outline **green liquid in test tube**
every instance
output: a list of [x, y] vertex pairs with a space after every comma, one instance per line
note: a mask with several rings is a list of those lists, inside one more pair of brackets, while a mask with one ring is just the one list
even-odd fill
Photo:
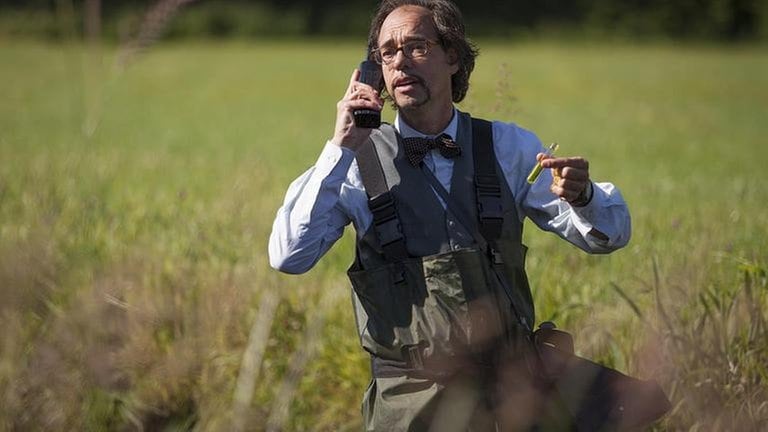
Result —
[[[530, 184], [533, 184], [537, 179], [541, 173], [542, 169], [541, 163], [539, 160], [528, 176], [526, 181]], [[550, 156], [554, 155], [559, 146], [557, 143], [552, 143], [548, 148], [546, 152], [547, 155]]]

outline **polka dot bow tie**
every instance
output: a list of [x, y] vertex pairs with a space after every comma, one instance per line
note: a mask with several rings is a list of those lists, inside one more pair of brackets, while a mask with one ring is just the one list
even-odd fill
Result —
[[420, 138], [416, 137], [408, 138], [403, 138], [404, 149], [407, 160], [414, 166], [418, 166], [429, 151], [433, 149], [438, 149], [443, 157], [448, 158], [453, 158], [461, 155], [461, 149], [448, 134], [443, 134], [433, 139], [431, 138]]

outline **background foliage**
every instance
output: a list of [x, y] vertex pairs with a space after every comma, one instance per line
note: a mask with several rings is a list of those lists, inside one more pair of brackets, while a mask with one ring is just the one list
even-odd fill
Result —
[[[356, 430], [360, 425], [359, 400], [368, 378], [368, 363], [355, 335], [344, 270], [352, 259], [350, 234], [317, 267], [305, 276], [283, 276], [267, 268], [266, 243], [275, 211], [289, 182], [310, 165], [332, 130], [335, 103], [360, 55], [357, 43], [289, 42], [171, 44], [157, 47], [123, 69], [115, 66], [120, 53], [79, 44], [0, 43], [4, 102], [0, 109], [0, 325], [5, 330], [0, 350], [0, 430], [228, 429], [238, 422], [253, 430]], [[537, 131], [544, 142], [558, 140], [565, 154], [584, 154], [591, 160], [594, 179], [609, 179], [620, 186], [632, 210], [635, 234], [629, 247], [610, 256], [588, 256], [529, 225], [525, 234], [530, 251], [528, 266], [540, 320], [552, 319], [575, 333], [579, 352], [634, 374], [660, 380], [677, 407], [659, 428], [667, 430], [761, 428], [768, 419], [766, 317], [767, 179], [759, 174], [766, 159], [764, 101], [768, 98], [767, 55], [756, 48], [671, 47], [666, 45], [508, 44], [484, 42], [471, 93], [462, 108], [484, 117], [509, 119]]]
[[[359, 400], [369, 378], [368, 362], [356, 338], [344, 271], [353, 257], [350, 231], [307, 276], [283, 276], [267, 267], [266, 244], [274, 214], [290, 181], [313, 163], [333, 125], [336, 102], [360, 56], [364, 30], [352, 39], [296, 39], [307, 30], [303, 6], [201, 2], [176, 14], [143, 14], [144, 2], [105, 3], [100, 35], [116, 38], [125, 24], [127, 43], [102, 44], [94, 37], [81, 41], [79, 2], [3, 2], [0, 65], [0, 329], [0, 430], [359, 430]], [[509, 120], [536, 131], [544, 142], [559, 141], [563, 154], [585, 154], [595, 179], [618, 184], [633, 211], [633, 239], [627, 248], [608, 256], [589, 256], [528, 224], [524, 238], [530, 249], [528, 268], [540, 320], [552, 319], [575, 333], [579, 353], [639, 376], [659, 380], [676, 406], [657, 430], [762, 430], [768, 427], [768, 244], [767, 179], [760, 174], [767, 156], [764, 107], [768, 97], [768, 54], [758, 45], [601, 40], [589, 37], [535, 41], [497, 36], [477, 41], [482, 51], [469, 94], [461, 108], [478, 116]], [[160, 36], [219, 34], [207, 28], [213, 10], [242, 20], [262, 19], [263, 25], [292, 38], [175, 41], [152, 46]], [[31, 27], [13, 20], [28, 13], [54, 41], [20, 37]], [[534, 32], [550, 31], [545, 18], [535, 18]]]
[[[476, 36], [530, 36], [575, 35], [595, 37], [699, 39], [727, 41], [765, 39], [768, 25], [768, 0], [679, 0], [675, 1], [569, 0], [526, 1], [456, 0], [467, 20], [470, 33]], [[169, 35], [176, 37], [204, 36], [225, 37], [238, 36], [253, 37], [267, 35], [354, 35], [364, 39], [374, 3], [348, 0], [208, 0], [191, 1], [187, 11], [169, 27]], [[62, 20], [79, 20], [90, 0], [0, 0], [0, 33], [43, 35], [56, 38], [72, 34]], [[147, 0], [95, 1], [89, 3], [100, 3], [105, 35], [113, 39], [125, 38], [136, 20], [154, 2]]]

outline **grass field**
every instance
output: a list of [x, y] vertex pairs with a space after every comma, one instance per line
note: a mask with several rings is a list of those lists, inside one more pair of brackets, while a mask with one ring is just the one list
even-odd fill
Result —
[[[246, 430], [357, 430], [360, 426], [359, 402], [368, 380], [368, 364], [355, 335], [345, 271], [353, 256], [350, 234], [307, 276], [284, 276], [270, 270], [265, 247], [273, 218], [289, 182], [312, 164], [332, 131], [336, 103], [362, 53], [361, 46], [344, 42], [200, 43], [156, 46], [123, 70], [114, 69], [115, 49], [91, 52], [81, 46], [0, 40], [0, 319], [0, 430], [229, 430], [242, 424]], [[553, 319], [574, 333], [579, 353], [662, 384], [676, 407], [658, 430], [764, 430], [768, 424], [768, 239], [768, 178], [762, 172], [768, 159], [768, 54], [763, 47], [734, 47], [480, 42], [481, 53], [464, 109], [480, 117], [507, 119], [537, 132], [544, 142], [559, 141], [562, 154], [585, 155], [591, 162], [593, 179], [612, 181], [620, 187], [633, 213], [633, 239], [628, 247], [610, 256], [588, 256], [552, 236], [528, 225], [529, 272], [540, 320]]]

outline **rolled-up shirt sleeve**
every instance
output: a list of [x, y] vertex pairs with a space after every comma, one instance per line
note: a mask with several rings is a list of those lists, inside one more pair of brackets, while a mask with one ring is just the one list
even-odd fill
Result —
[[593, 183], [593, 197], [589, 204], [583, 207], [573, 207], [569, 205], [571, 211], [574, 224], [586, 242], [589, 249], [581, 248], [595, 253], [607, 253], [625, 246], [631, 237], [631, 220], [628, 208], [618, 188], [607, 182]]
[[494, 138], [494, 147], [497, 154], [497, 158], [516, 201], [518, 213], [521, 218], [528, 217], [540, 228], [554, 233], [583, 250], [592, 253], [608, 253], [627, 245], [631, 235], [631, 220], [628, 208], [619, 190], [613, 184], [605, 182], [593, 182], [593, 197], [587, 205], [582, 207], [575, 207], [561, 200], [549, 190], [552, 179], [550, 170], [543, 170], [538, 180], [531, 185], [526, 181], [527, 175], [536, 163], [536, 154], [545, 150], [536, 135], [513, 124], [494, 122], [493, 130]]
[[365, 194], [361, 186], [350, 182], [348, 175], [350, 168], [354, 163], [354, 152], [337, 146], [327, 142], [315, 165], [306, 171], [289, 186], [282, 206], [278, 209], [270, 237], [268, 248], [270, 263], [272, 267], [282, 272], [294, 274], [304, 273], [314, 266], [317, 262], [343, 234], [344, 228], [351, 220], [349, 214], [358, 211], [349, 209], [350, 202], [354, 203], [361, 201], [365, 205]]
[[[352, 222], [360, 239], [373, 221], [367, 205], [367, 198], [353, 152], [327, 142], [316, 163], [289, 186], [283, 204], [277, 212], [268, 246], [271, 267], [283, 272], [294, 274], [303, 273], [311, 269], [343, 234], [345, 226]], [[552, 179], [550, 170], [545, 170], [533, 185], [527, 184], [526, 177], [536, 162], [536, 154], [544, 149], [536, 135], [511, 123], [493, 122], [494, 149], [506, 180], [514, 197], [520, 219], [527, 217], [543, 230], [552, 232], [589, 253], [608, 253], [626, 245], [630, 238], [631, 226], [628, 208], [618, 189], [611, 183], [593, 183], [593, 198], [585, 207], [574, 207], [556, 197], [549, 189]]]

